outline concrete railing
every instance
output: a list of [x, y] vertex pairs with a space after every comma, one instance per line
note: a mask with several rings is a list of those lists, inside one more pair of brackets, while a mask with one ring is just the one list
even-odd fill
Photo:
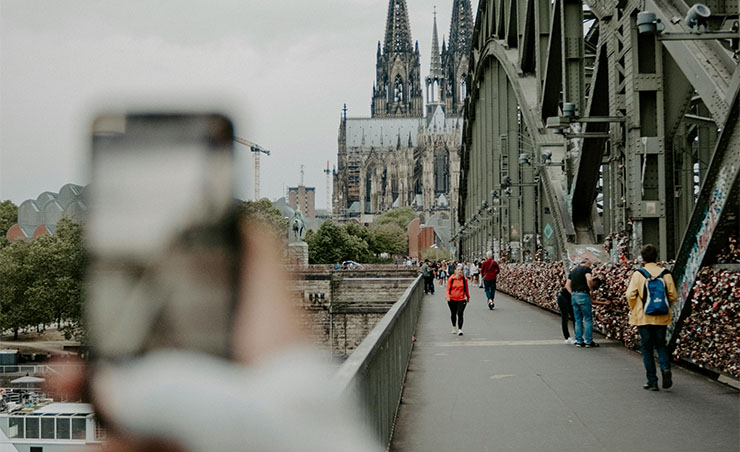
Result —
[[417, 277], [388, 312], [343, 364], [335, 377], [335, 384], [341, 395], [356, 391], [365, 409], [366, 420], [377, 435], [382, 444], [387, 446], [390, 441], [401, 397], [411, 353], [423, 295], [423, 285], [421, 277]]

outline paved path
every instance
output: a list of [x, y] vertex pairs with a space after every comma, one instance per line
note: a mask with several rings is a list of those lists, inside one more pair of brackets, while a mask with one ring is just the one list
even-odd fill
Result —
[[601, 348], [583, 349], [563, 343], [558, 316], [498, 293], [496, 309], [489, 312], [482, 289], [472, 288], [473, 297], [465, 312], [464, 336], [452, 336], [448, 309], [440, 286], [434, 295], [425, 295], [403, 399], [391, 448], [395, 452], [566, 451], [732, 451], [740, 451], [740, 394], [735, 390], [683, 369], [674, 367], [674, 388], [651, 393], [642, 389], [645, 378], [641, 357], [619, 344], [594, 335]]

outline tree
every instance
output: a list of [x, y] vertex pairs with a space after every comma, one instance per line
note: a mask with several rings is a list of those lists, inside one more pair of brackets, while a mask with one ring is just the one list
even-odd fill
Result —
[[[348, 228], [336, 224], [330, 221], [326, 221], [321, 226], [317, 232], [312, 231], [307, 234], [305, 239], [309, 248], [309, 261], [313, 264], [327, 264], [338, 263], [347, 260], [352, 260], [360, 262], [368, 262], [371, 255], [367, 242], [358, 235], [348, 233]], [[349, 230], [357, 234], [361, 234], [361, 229], [350, 227]]]
[[393, 209], [384, 213], [375, 220], [374, 224], [378, 225], [382, 225], [390, 223], [395, 223], [402, 229], [405, 231], [411, 221], [416, 218], [416, 214], [411, 207], [404, 207], [402, 208]]
[[384, 253], [392, 255], [406, 255], [408, 252], [408, 238], [406, 230], [400, 227], [397, 223], [391, 222], [378, 225], [374, 224], [370, 231], [372, 238], [370, 243], [372, 252], [377, 255]]
[[54, 273], [54, 278], [51, 284], [53, 292], [50, 298], [53, 320], [57, 322], [59, 329], [68, 338], [74, 337], [79, 340], [84, 340], [85, 334], [83, 305], [84, 299], [84, 275], [87, 264], [87, 255], [84, 249], [82, 237], [82, 229], [80, 225], [73, 222], [69, 219], [63, 218], [57, 224], [54, 246], [52, 250], [58, 257], [55, 263], [59, 266], [59, 270]]
[[6, 235], [11, 226], [17, 223], [18, 208], [11, 200], [7, 200], [0, 203], [0, 246], [7, 244]]
[[56, 322], [65, 336], [81, 338], [84, 334], [82, 305], [83, 295], [83, 276], [85, 265], [85, 255], [82, 244], [80, 226], [63, 217], [58, 223], [55, 236], [42, 236], [30, 242], [19, 240], [0, 250], [0, 330], [12, 330], [16, 339], [20, 331], [36, 327], [40, 332], [48, 324]]
[[371, 234], [367, 227], [354, 222], [348, 222], [343, 226], [347, 233], [351, 235], [361, 239], [369, 243], [369, 240], [371, 240]]
[[30, 243], [23, 240], [18, 240], [0, 249], [0, 331], [12, 330], [17, 340], [19, 331], [28, 325], [30, 312], [27, 308], [25, 292], [32, 282], [32, 275], [26, 262], [27, 257], [29, 253]]
[[276, 233], [282, 237], [286, 237], [288, 232], [289, 221], [284, 217], [278, 209], [274, 207], [268, 199], [264, 198], [257, 201], [245, 201], [240, 206], [240, 215], [244, 218], [261, 222], [269, 227]]
[[437, 248], [430, 247], [422, 251], [421, 256], [422, 260], [439, 261], [446, 260], [450, 259], [450, 255], [449, 251]]

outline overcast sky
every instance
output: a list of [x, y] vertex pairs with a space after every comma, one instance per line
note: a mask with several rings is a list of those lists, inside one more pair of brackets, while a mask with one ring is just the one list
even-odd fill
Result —
[[[324, 208], [326, 196], [324, 168], [327, 160], [336, 165], [337, 134], [342, 104], [347, 103], [349, 116], [369, 116], [377, 43], [384, 38], [388, 0], [158, 0], [0, 0], [0, 199], [10, 199], [17, 203], [46, 191], [57, 191], [65, 183], [87, 184], [88, 149], [86, 131], [95, 111], [127, 106], [179, 108], [192, 105], [222, 109], [231, 115], [237, 134], [272, 151], [272, 155], [262, 159], [262, 195], [274, 200], [300, 181], [300, 165], [305, 165], [305, 184], [317, 187], [317, 208]], [[448, 34], [453, 0], [407, 0], [413, 40], [418, 40], [422, 57], [422, 79], [428, 74], [434, 4], [437, 8], [440, 39]], [[240, 195], [252, 198], [250, 160], [241, 165], [246, 176]]]

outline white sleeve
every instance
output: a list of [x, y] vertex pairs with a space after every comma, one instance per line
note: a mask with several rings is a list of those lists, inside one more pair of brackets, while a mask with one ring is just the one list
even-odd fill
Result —
[[218, 450], [238, 450], [282, 452], [294, 451], [363, 452], [380, 452], [380, 447], [364, 424], [359, 420], [357, 407], [339, 398], [329, 385], [331, 374], [327, 361], [311, 351], [296, 349], [255, 367], [244, 367], [212, 357], [186, 351], [170, 351], [153, 353], [133, 362], [101, 370], [95, 379], [94, 392], [105, 414], [113, 423], [132, 434], [169, 440], [181, 445], [193, 452], [208, 452]]

